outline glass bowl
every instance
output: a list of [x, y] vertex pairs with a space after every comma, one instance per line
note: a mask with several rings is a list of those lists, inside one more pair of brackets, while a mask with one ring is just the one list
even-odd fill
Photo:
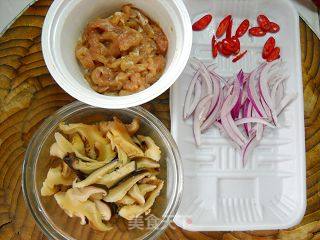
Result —
[[[22, 173], [22, 186], [25, 200], [36, 222], [41, 229], [49, 238], [62, 240], [77, 239], [83, 240], [90, 239], [100, 240], [105, 239], [156, 239], [170, 223], [176, 213], [180, 203], [183, 184], [182, 166], [179, 152], [176, 144], [171, 135], [164, 125], [155, 117], [151, 113], [140, 107], [136, 107], [128, 109], [110, 110], [95, 107], [76, 101], [60, 109], [43, 123], [34, 135], [30, 142], [25, 155]], [[88, 225], [84, 226], [80, 225], [80, 218], [69, 218], [55, 201], [54, 197], [41, 197], [40, 192], [43, 182], [51, 165], [49, 154], [49, 149], [54, 140], [53, 134], [57, 131], [59, 122], [73, 123], [77, 122], [88, 123], [92, 123], [104, 120], [110, 120], [114, 116], [118, 116], [121, 120], [130, 122], [131, 118], [138, 117], [141, 119], [141, 127], [138, 133], [151, 136], [159, 146], [162, 152], [161, 167], [159, 178], [164, 179], [165, 183], [160, 195], [153, 206], [150, 214], [137, 219], [133, 221], [127, 221], [119, 217], [114, 217], [112, 220], [114, 227], [110, 232], [102, 232], [94, 230]]]

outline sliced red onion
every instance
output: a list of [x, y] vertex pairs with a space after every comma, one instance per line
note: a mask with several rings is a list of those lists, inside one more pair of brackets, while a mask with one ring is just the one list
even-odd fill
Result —
[[[228, 116], [223, 116], [221, 119], [221, 121], [224, 131], [237, 147], [241, 149], [243, 147], [244, 143], [239, 137], [236, 132], [238, 130], [239, 130], [234, 123], [233, 119], [232, 119], [231, 115], [226, 115]], [[233, 120], [233, 125], [232, 123]]]
[[272, 67], [274, 67], [276, 63], [272, 63], [269, 63], [262, 69], [258, 83], [261, 96], [262, 100], [261, 101], [264, 106], [265, 112], [268, 113], [268, 109], [270, 109], [271, 116], [275, 123], [276, 125], [277, 123], [277, 116], [273, 100], [272, 100], [270, 91], [269, 80], [271, 79], [270, 75], [270, 71]]
[[249, 118], [243, 118], [235, 121], [235, 124], [238, 125], [249, 123], [257, 123], [265, 125], [271, 128], [275, 128], [276, 127], [267, 121], [263, 119], [259, 118], [251, 117], [247, 117]]
[[211, 104], [210, 109], [207, 116], [208, 117], [210, 116], [217, 106], [219, 101], [220, 96], [222, 93], [221, 85], [219, 80], [220, 79], [211, 74], [211, 79], [213, 86], [213, 96]]
[[243, 107], [245, 102], [248, 100], [248, 97], [246, 89], [247, 83], [245, 82], [242, 88], [244, 91], [242, 91], [241, 106]]
[[248, 82], [247, 89], [248, 98], [249, 98], [253, 106], [257, 112], [261, 117], [266, 117], [266, 115], [262, 105], [261, 106], [260, 98], [256, 90], [256, 76], [258, 73], [258, 69], [256, 69], [250, 76], [250, 78]]
[[245, 73], [241, 70], [236, 77], [223, 78], [214, 72], [215, 64], [207, 67], [198, 59], [191, 59], [191, 65], [198, 71], [190, 83], [185, 101], [184, 112], [184, 117], [188, 117], [193, 114], [194, 121], [193, 130], [197, 146], [201, 145], [201, 133], [208, 129], [213, 125], [217, 127], [221, 133], [229, 137], [231, 144], [242, 151], [242, 160], [245, 165], [255, 146], [259, 143], [262, 138], [265, 127], [277, 128], [277, 117], [283, 110], [296, 96], [295, 94], [284, 97], [284, 84], [283, 67], [281, 62], [267, 63], [262, 64], [251, 73]]
[[189, 85], [185, 99], [184, 108], [184, 119], [187, 119], [189, 117], [188, 114], [190, 109], [191, 99], [194, 92], [196, 82], [198, 81], [198, 78], [200, 74], [200, 73], [199, 69], [195, 74]]
[[[219, 95], [219, 98], [217, 106], [215, 107], [211, 113], [204, 122], [201, 126], [201, 132], [203, 132], [205, 131], [213, 125], [220, 116], [221, 109], [224, 99], [224, 97], [222, 91], [221, 91]], [[223, 126], [219, 123], [221, 126], [221, 127]]]
[[231, 95], [227, 96], [224, 103], [222, 107], [221, 114], [221, 116], [225, 116], [229, 114], [235, 106], [236, 105], [239, 98], [240, 93], [241, 89], [241, 86], [239, 81], [234, 81], [234, 85], [233, 86]]
[[204, 64], [199, 60], [197, 58], [193, 58], [191, 62], [193, 65], [198, 66], [201, 77], [202, 75], [202, 80], [206, 90], [207, 95], [213, 94], [212, 93], [212, 84], [209, 71], [208, 70]]
[[241, 111], [242, 94], [244, 79], [244, 75], [242, 70], [238, 73], [237, 78], [238, 82], [239, 81], [240, 88], [239, 95], [237, 101], [235, 105], [231, 111], [232, 118], [235, 119], [239, 117], [240, 109]]
[[211, 103], [210, 103], [212, 96], [213, 95], [208, 95], [200, 101], [196, 108], [194, 115], [194, 125], [193, 127], [196, 144], [199, 146], [201, 145], [201, 138], [200, 140], [201, 131], [200, 129], [201, 125], [206, 118], [206, 115], [209, 109]]
[[194, 93], [194, 97], [192, 102], [190, 106], [187, 114], [187, 118], [189, 118], [192, 113], [193, 113], [201, 99], [201, 85], [200, 81], [196, 81], [196, 83]]
[[243, 146], [246, 139], [237, 127], [231, 115], [231, 108], [232, 110], [235, 105], [237, 100], [237, 95], [239, 95], [240, 87], [240, 83], [237, 81], [235, 81], [233, 94], [229, 96], [228, 96], [223, 105], [221, 111], [221, 122], [225, 131], [229, 136], [239, 147]]
[[228, 86], [229, 87], [230, 85], [227, 80], [219, 75], [213, 71], [209, 69], [209, 66], [208, 68], [209, 72], [211, 75], [212, 76], [215, 78], [216, 78], [221, 81], [220, 82], [220, 83]]
[[[243, 105], [242, 112], [242, 114], [243, 118], [247, 118], [252, 116], [252, 104], [251, 104], [249, 99], [247, 99]], [[245, 123], [244, 126], [245, 133], [246, 133], [248, 137], [249, 135], [249, 131], [251, 128], [251, 124]]]

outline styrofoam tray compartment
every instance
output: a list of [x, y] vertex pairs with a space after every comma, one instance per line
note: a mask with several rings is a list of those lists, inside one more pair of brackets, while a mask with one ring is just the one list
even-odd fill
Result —
[[298, 92], [298, 97], [285, 111], [280, 119], [283, 128], [265, 132], [263, 140], [254, 152], [247, 166], [243, 168], [239, 154], [215, 128], [211, 129], [202, 136], [202, 146], [197, 148], [194, 143], [192, 128], [192, 120], [183, 121], [183, 108], [184, 100], [189, 83], [193, 76], [194, 72], [188, 65], [180, 78], [171, 89], [171, 109], [172, 133], [178, 145], [182, 156], [184, 167], [184, 189], [182, 202], [175, 220], [176, 224], [185, 229], [193, 231], [283, 229], [299, 223], [304, 214], [306, 203], [304, 121], [302, 80], [300, 55], [299, 20], [297, 13], [292, 4], [286, 0], [185, 0], [188, 9], [193, 22], [205, 13], [211, 13], [214, 17], [212, 23], [206, 30], [194, 33], [193, 47], [191, 57], [197, 57], [208, 65], [214, 63], [218, 65], [217, 72], [225, 76], [230, 76], [238, 72], [241, 68], [247, 72], [253, 70], [261, 61], [261, 53], [264, 42], [270, 35], [260, 38], [251, 38], [246, 35], [241, 40], [242, 50], [247, 49], [248, 53], [244, 58], [235, 64], [230, 59], [220, 56], [215, 59], [211, 58], [211, 49], [210, 44], [213, 31], [224, 17], [230, 13], [234, 17], [234, 30], [244, 18], [249, 18], [251, 25], [256, 25], [256, 17], [261, 13], [265, 13], [271, 20], [275, 20], [282, 27], [280, 32], [274, 36], [281, 49], [282, 60], [286, 62], [286, 70], [290, 77], [287, 82], [286, 92]]

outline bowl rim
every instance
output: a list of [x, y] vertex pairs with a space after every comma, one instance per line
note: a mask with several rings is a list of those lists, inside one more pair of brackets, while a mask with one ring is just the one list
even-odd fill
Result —
[[[129, 107], [138, 106], [150, 101], [160, 95], [172, 86], [182, 73], [188, 61], [192, 47], [192, 40], [193, 36], [190, 17], [183, 0], [170, 0], [179, 12], [179, 17], [182, 23], [182, 33], [181, 40], [182, 44], [181, 51], [174, 61], [168, 66], [170, 68], [170, 72], [166, 71], [157, 82], [144, 90], [127, 96], [105, 96], [83, 86], [72, 79], [69, 83], [64, 79], [70, 79], [71, 75], [66, 72], [61, 71], [59, 67], [59, 63], [54, 54], [55, 50], [52, 45], [56, 40], [55, 36], [57, 36], [55, 29], [59, 21], [59, 15], [61, 15], [64, 9], [70, 6], [63, 0], [57, 0], [53, 2], [48, 11], [42, 29], [42, 48], [44, 59], [50, 73], [59, 86], [63, 89], [70, 95], [78, 100], [93, 106], [111, 109], [127, 108]], [[166, 81], [159, 82], [164, 76]]]
[[[75, 240], [77, 239], [65, 235], [60, 231], [50, 224], [51, 220], [41, 212], [44, 210], [39, 202], [39, 196], [37, 196], [35, 189], [36, 185], [35, 181], [35, 175], [30, 182], [30, 172], [35, 166], [33, 159], [37, 159], [43, 143], [48, 136], [48, 134], [63, 119], [71, 115], [77, 110], [101, 108], [88, 105], [79, 101], [75, 101], [61, 108], [45, 120], [33, 135], [29, 143], [24, 157], [22, 169], [22, 183], [21, 181], [23, 196], [24, 200], [29, 210], [37, 225], [48, 238], [60, 240]], [[165, 138], [171, 148], [172, 153], [174, 157], [175, 177], [176, 186], [174, 190], [174, 197], [171, 206], [167, 207], [164, 212], [168, 213], [165, 219], [162, 219], [156, 228], [147, 233], [138, 239], [154, 239], [160, 235], [173, 221], [173, 219], [177, 212], [182, 199], [183, 185], [183, 172], [181, 156], [177, 145], [169, 131], [160, 120], [156, 118], [153, 114], [149, 112], [142, 107], [138, 106], [127, 109], [120, 109], [123, 111], [129, 111], [135, 114], [138, 114], [147, 119]], [[28, 182], [31, 187], [28, 187]], [[39, 141], [42, 144], [38, 144]]]

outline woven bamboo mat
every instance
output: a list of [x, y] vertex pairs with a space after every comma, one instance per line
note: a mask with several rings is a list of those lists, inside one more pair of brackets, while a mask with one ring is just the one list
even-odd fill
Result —
[[[40, 0], [29, 8], [15, 22], [0, 39], [0, 239], [46, 239], [36, 225], [31, 215], [24, 204], [21, 187], [21, 174], [23, 157], [30, 138], [45, 118], [49, 116], [58, 109], [74, 100], [57, 86], [49, 74], [42, 56], [40, 37], [43, 21], [51, 1], [45, 0]], [[300, 225], [288, 230], [278, 231], [234, 232], [190, 232], [177, 228], [169, 228], [159, 239], [166, 240], [170, 239], [175, 240], [191, 239], [196, 240], [240, 240], [264, 240], [277, 239], [300, 240], [320, 240], [320, 105], [320, 42], [302, 20], [300, 24], [302, 56], [304, 94], [305, 98], [306, 155], [307, 163], [307, 201], [308, 205], [305, 216]], [[170, 128], [169, 95], [167, 91], [158, 98], [144, 106], [161, 119], [166, 126]], [[120, 234], [119, 239], [123, 239]]]

